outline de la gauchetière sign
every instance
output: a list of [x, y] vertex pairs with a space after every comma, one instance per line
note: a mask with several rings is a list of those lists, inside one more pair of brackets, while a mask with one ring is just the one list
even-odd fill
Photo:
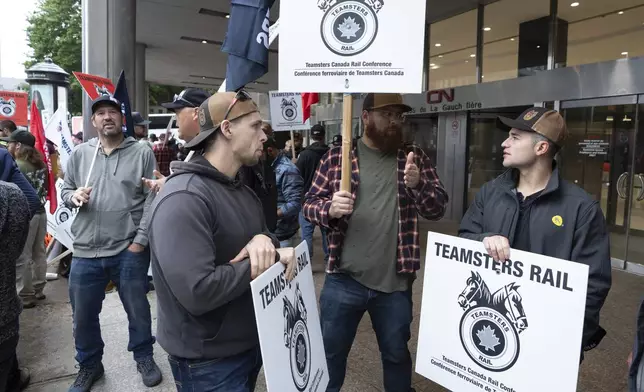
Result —
[[437, 113], [444, 112], [448, 112], [483, 109], [482, 103], [477, 100], [467, 100], [459, 99], [453, 87], [446, 89], [439, 89], [429, 91], [420, 95], [409, 96], [407, 102], [413, 109], [411, 114]]

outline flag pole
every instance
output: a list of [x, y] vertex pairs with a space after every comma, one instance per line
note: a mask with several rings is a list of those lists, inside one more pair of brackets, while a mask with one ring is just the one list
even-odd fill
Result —
[[[279, 22], [280, 24], [279, 18], [274, 24], [269, 27], [269, 47], [270, 47], [275, 39], [279, 34]], [[218, 92], [225, 92], [226, 90], [226, 80], [224, 79], [218, 90]], [[184, 161], [185, 162], [189, 162], [193, 155], [194, 155], [194, 151], [190, 151]]]
[[351, 192], [351, 174], [352, 170], [351, 165], [352, 126], [353, 96], [349, 93], [345, 93], [343, 96], [343, 116], [342, 131], [341, 174], [341, 179], [340, 190], [343, 191]]

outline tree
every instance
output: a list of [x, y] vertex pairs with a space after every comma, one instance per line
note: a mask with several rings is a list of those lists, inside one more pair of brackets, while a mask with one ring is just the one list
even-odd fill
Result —
[[28, 26], [26, 30], [28, 43], [33, 51], [30, 57], [25, 63], [25, 67], [29, 68], [36, 63], [44, 61], [48, 56], [54, 62], [70, 74], [70, 90], [69, 111], [74, 115], [82, 113], [82, 88], [72, 75], [72, 71], [80, 71], [82, 67], [82, 35], [81, 12], [81, 0], [40, 0], [35, 11], [27, 18]]
[[[29, 45], [33, 51], [30, 57], [25, 63], [26, 68], [43, 61], [49, 57], [54, 62], [70, 74], [69, 112], [73, 115], [82, 115], [82, 100], [84, 92], [77, 80], [73, 77], [72, 71], [82, 71], [82, 29], [81, 0], [39, 0], [37, 8], [28, 18], [27, 37]], [[164, 102], [172, 101], [173, 96], [181, 91], [181, 87], [150, 84], [150, 104], [154, 106]], [[134, 86], [129, 86], [129, 91], [134, 91]]]

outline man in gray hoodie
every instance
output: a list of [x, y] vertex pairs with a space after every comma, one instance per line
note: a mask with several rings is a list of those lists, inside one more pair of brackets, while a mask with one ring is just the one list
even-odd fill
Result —
[[122, 131], [123, 118], [120, 102], [109, 96], [101, 96], [92, 103], [92, 122], [98, 133], [98, 138], [78, 146], [69, 159], [61, 196], [67, 206], [79, 209], [71, 228], [74, 239], [74, 255], [69, 280], [69, 293], [72, 306], [75, 344], [80, 371], [69, 392], [89, 391], [94, 382], [103, 376], [102, 358], [104, 345], [101, 335], [99, 317], [106, 286], [110, 280], [115, 283], [129, 320], [129, 339], [128, 350], [132, 351], [144, 384], [149, 387], [159, 384], [163, 376], [153, 359], [153, 345], [156, 339], [152, 336], [150, 306], [146, 296], [148, 289], [147, 273], [150, 261], [147, 233], [147, 211], [153, 198], [141, 181], [142, 177], [151, 178], [155, 167], [155, 159], [152, 150], [130, 137], [125, 137]]

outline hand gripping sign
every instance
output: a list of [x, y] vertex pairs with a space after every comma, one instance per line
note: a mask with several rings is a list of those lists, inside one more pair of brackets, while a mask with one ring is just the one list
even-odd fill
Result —
[[315, 288], [307, 245], [304, 240], [295, 250], [296, 263], [295, 276], [289, 283], [285, 277], [285, 265], [277, 263], [251, 282], [251, 286], [268, 392], [301, 392], [305, 391], [318, 392], [325, 391], [329, 380], [322, 338]]

